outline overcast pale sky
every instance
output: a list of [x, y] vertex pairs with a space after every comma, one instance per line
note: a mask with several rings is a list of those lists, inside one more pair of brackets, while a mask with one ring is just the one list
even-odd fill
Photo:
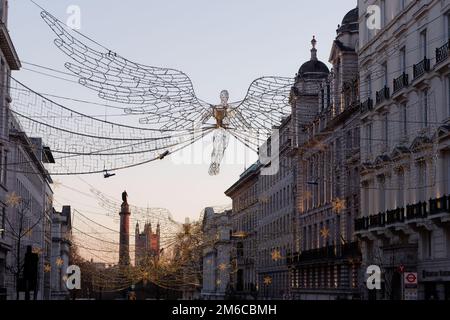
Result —
[[[356, 6], [356, 0], [317, 0], [313, 1], [299, 0], [143, 0], [35, 0], [64, 22], [68, 16], [66, 12], [69, 5], [78, 5], [81, 9], [81, 31], [129, 59], [143, 64], [175, 68], [183, 71], [191, 77], [197, 94], [203, 100], [218, 104], [220, 90], [228, 89], [232, 100], [242, 100], [250, 83], [258, 77], [271, 75], [294, 76], [303, 62], [309, 61], [312, 35], [318, 39], [318, 56], [322, 61], [327, 62], [337, 26], [347, 12]], [[208, 161], [201, 165], [176, 165], [171, 159], [120, 172], [116, 177], [106, 180], [100, 175], [82, 178], [92, 185], [120, 201], [121, 191], [127, 189], [130, 202], [138, 206], [163, 207], [169, 209], [177, 220], [184, 221], [185, 217], [196, 218], [205, 206], [222, 205], [232, 202], [223, 194], [225, 190], [233, 184], [245, 167], [244, 162], [253, 162], [257, 156], [243, 156], [243, 147], [229, 148], [227, 164], [223, 166], [221, 175], [213, 178], [208, 175]], [[40, 10], [28, 0], [10, 0], [9, 30], [21, 60], [64, 70], [64, 62], [68, 60], [53, 44], [54, 35], [40, 17]], [[37, 91], [102, 102], [91, 92], [74, 84], [69, 84], [23, 70], [12, 75]], [[103, 213], [95, 201], [63, 187], [55, 189], [55, 198], [60, 203], [69, 204], [85, 213]], [[102, 107], [81, 105], [63, 103], [88, 114], [102, 114], [106, 112]], [[60, 182], [88, 193], [88, 186], [76, 178], [58, 178]], [[107, 218], [91, 215], [95, 220], [113, 226]]]

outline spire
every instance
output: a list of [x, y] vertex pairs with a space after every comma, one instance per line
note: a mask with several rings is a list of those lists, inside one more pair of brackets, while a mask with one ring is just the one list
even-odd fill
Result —
[[317, 41], [315, 38], [315, 36], [313, 36], [313, 38], [311, 42], [312, 46], [311, 53], [311, 59], [312, 61], [316, 61], [318, 60], [317, 57], [317, 51], [316, 47]]

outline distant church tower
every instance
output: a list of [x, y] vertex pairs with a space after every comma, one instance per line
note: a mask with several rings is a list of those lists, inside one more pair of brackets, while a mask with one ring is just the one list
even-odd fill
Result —
[[125, 190], [122, 194], [122, 200], [123, 202], [121, 206], [120, 217], [120, 233], [119, 264], [121, 266], [126, 266], [130, 265], [129, 242], [130, 233], [129, 226], [130, 214], [129, 205], [127, 200], [128, 196]]
[[152, 258], [159, 259], [160, 255], [160, 223], [157, 224], [156, 233], [153, 233], [151, 223], [147, 223], [144, 225], [144, 229], [142, 233], [140, 233], [139, 224], [137, 222], [135, 232], [135, 265], [138, 266], [144, 262], [148, 258]]

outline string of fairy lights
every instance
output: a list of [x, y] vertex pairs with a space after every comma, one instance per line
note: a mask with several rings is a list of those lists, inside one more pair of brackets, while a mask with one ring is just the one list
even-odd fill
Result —
[[[11, 109], [17, 130], [33, 137], [40, 136], [56, 156], [54, 164], [48, 165], [50, 175], [78, 175], [111, 172], [142, 165], [162, 159], [191, 145], [213, 132], [216, 126], [207, 120], [211, 118], [214, 105], [204, 102], [195, 95], [192, 83], [188, 76], [178, 70], [141, 65], [128, 60], [77, 31], [68, 30], [62, 22], [41, 7], [42, 18], [56, 35], [55, 45], [73, 61], [65, 64], [69, 73], [28, 62], [25, 70], [64, 81], [79, 84], [98, 93], [99, 98], [115, 104], [114, 105], [37, 92], [13, 78], [8, 86], [12, 100]], [[217, 241], [217, 237], [205, 237], [202, 230], [202, 215], [198, 222], [181, 224], [175, 221], [168, 210], [161, 208], [146, 208], [131, 205], [131, 223], [159, 225], [161, 229], [161, 247], [165, 250], [156, 257], [150, 257], [145, 263], [125, 268], [114, 265], [119, 255], [118, 231], [91, 218], [92, 212], [74, 208], [73, 217], [77, 219], [70, 235], [65, 235], [78, 249], [111, 267], [100, 270], [91, 265], [88, 276], [96, 289], [105, 292], [120, 291], [142, 281], [153, 283], [163, 288], [180, 290], [185, 286], [200, 286], [202, 254], [200, 248], [212, 245]], [[289, 97], [295, 79], [282, 77], [263, 77], [252, 82], [244, 100], [228, 104], [233, 111], [229, 116], [227, 132], [248, 148], [257, 152], [261, 146], [259, 136], [269, 137], [273, 128], [290, 113]], [[95, 200], [102, 211], [95, 213], [116, 223], [120, 202], [89, 185], [89, 193], [75, 190], [78, 194]], [[122, 112], [118, 114], [90, 115], [84, 114], [53, 100], [58, 99], [118, 110]], [[398, 120], [388, 119], [390, 125], [406, 123], [423, 127], [422, 115], [414, 113], [418, 103], [408, 104], [408, 119], [400, 119], [400, 110], [395, 115]], [[36, 174], [26, 166], [33, 161], [17, 160], [7, 164], [7, 170], [21, 173]], [[441, 124], [436, 121], [435, 92], [427, 92], [432, 116], [427, 122], [434, 130]], [[106, 118], [129, 119], [135, 116], [147, 127], [138, 127], [107, 121]], [[332, 211], [339, 214], [348, 208], [345, 199], [335, 198], [331, 202]], [[401, 69], [385, 73], [379, 70], [372, 73], [371, 82], [405, 71]], [[237, 273], [236, 261], [216, 266], [219, 272]], [[6, 197], [7, 206], [17, 207], [22, 199], [14, 192]], [[280, 249], [271, 249], [269, 258], [275, 262], [286, 258]], [[359, 137], [361, 143], [386, 143], [385, 139]], [[325, 226], [318, 233], [325, 242], [331, 237], [331, 230]], [[27, 143], [18, 142], [23, 148], [31, 148], [33, 152], [45, 151]], [[258, 241], [266, 241], [275, 235], [268, 232], [258, 236]], [[67, 262], [56, 255], [55, 264], [59, 269]], [[309, 201], [313, 196], [312, 191], [306, 191], [303, 198]], [[387, 57], [392, 59], [399, 48], [393, 47]], [[430, 44], [442, 42], [443, 35], [430, 40]], [[23, 236], [29, 237], [34, 233], [43, 231], [25, 230]], [[272, 277], [266, 276], [263, 281], [266, 286], [272, 284]], [[248, 255], [256, 259], [260, 253], [255, 249]], [[51, 272], [52, 264], [45, 264], [43, 272]], [[406, 55], [421, 49], [417, 47], [407, 49]], [[361, 88], [369, 83], [367, 79], [359, 80]], [[340, 147], [340, 152], [352, 151], [351, 147]], [[342, 181], [338, 185], [361, 188]], [[262, 204], [270, 202], [270, 198], [260, 198]], [[34, 253], [43, 254], [42, 249], [34, 248]], [[438, 183], [435, 174], [430, 184]], [[62, 183], [55, 187], [71, 188]], [[319, 141], [317, 148], [326, 151]], [[129, 254], [135, 254], [136, 250], [131, 249]], [[373, 119], [375, 123], [385, 120]], [[322, 181], [335, 184], [336, 181]], [[359, 129], [351, 126], [348, 130]], [[82, 40], [87, 40], [93, 47]]]

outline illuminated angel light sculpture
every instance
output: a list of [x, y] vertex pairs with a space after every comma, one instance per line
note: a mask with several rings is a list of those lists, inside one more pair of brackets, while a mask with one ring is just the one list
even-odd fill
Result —
[[193, 129], [205, 130], [213, 128], [213, 149], [209, 174], [217, 175], [228, 144], [230, 135], [256, 151], [259, 146], [259, 137], [266, 140], [272, 133], [273, 127], [279, 125], [282, 119], [290, 114], [289, 95], [294, 82], [293, 78], [277, 77], [263, 77], [256, 80], [250, 85], [246, 96], [242, 101], [229, 103], [229, 94], [225, 89], [220, 96], [222, 102], [218, 105], [207, 103], [197, 98], [190, 78], [182, 72], [174, 69], [148, 66], [130, 61], [78, 32], [67, 28], [63, 23], [44, 10], [40, 15], [57, 36], [55, 42], [56, 46], [72, 59], [73, 63], [66, 63], [65, 67], [78, 77], [81, 85], [97, 92], [100, 98], [110, 101], [127, 105], [125, 113], [141, 116], [139, 122], [165, 132]]

